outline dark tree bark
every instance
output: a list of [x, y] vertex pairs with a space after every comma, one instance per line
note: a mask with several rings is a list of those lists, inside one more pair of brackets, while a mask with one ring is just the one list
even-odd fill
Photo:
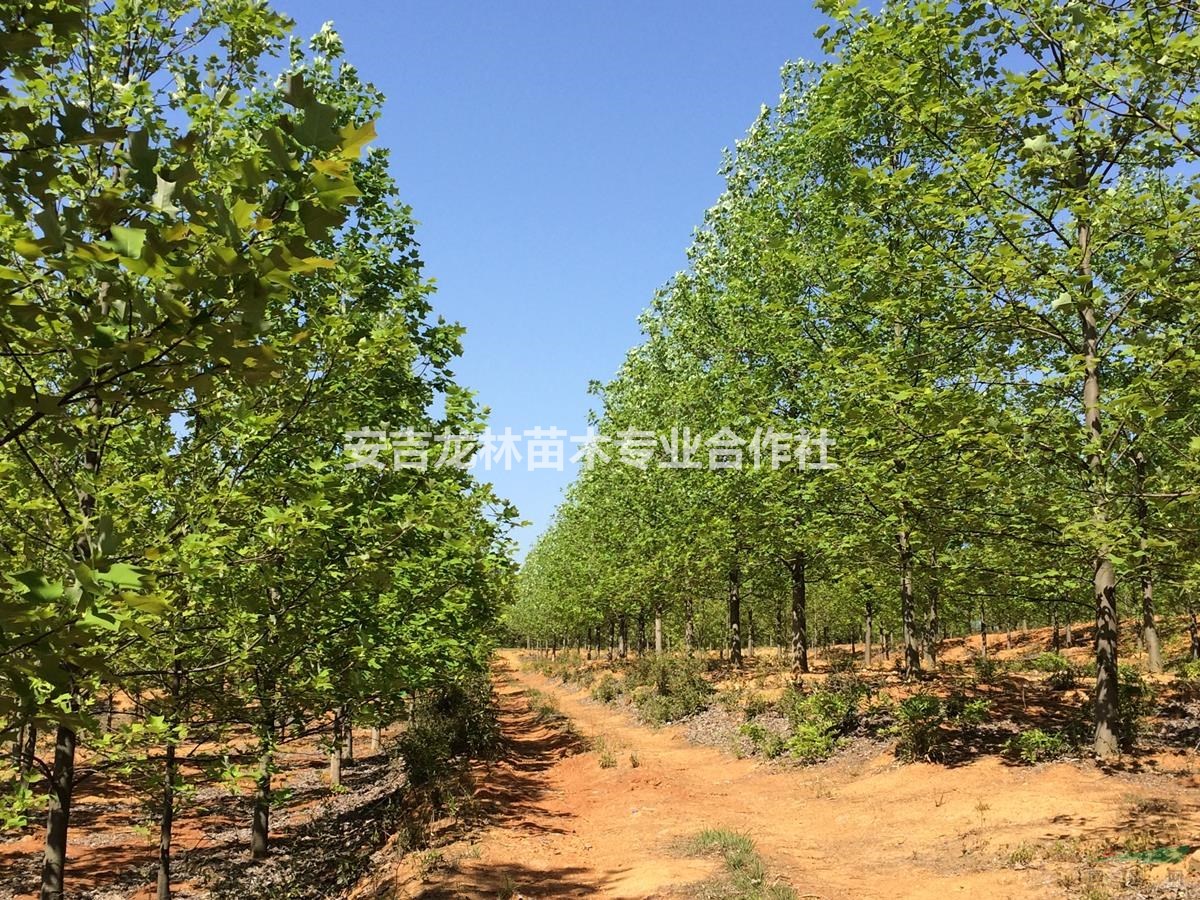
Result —
[[740, 570], [736, 561], [731, 567], [729, 575], [728, 618], [730, 657], [731, 664], [742, 666], [742, 652], [740, 628], [741, 611], [740, 606], [741, 600], [740, 591], [741, 579]]
[[57, 729], [54, 759], [50, 782], [49, 804], [40, 900], [63, 900], [65, 871], [67, 855], [67, 840], [74, 781], [74, 762], [77, 736], [74, 730], [65, 725], [59, 725]]
[[902, 527], [897, 536], [897, 544], [900, 568], [900, 589], [905, 648], [905, 675], [909, 676], [920, 671], [920, 661], [918, 641], [916, 631], [913, 591], [913, 553], [907, 528]]
[[807, 623], [806, 612], [806, 554], [801, 550], [788, 562], [791, 575], [791, 648], [792, 675], [793, 681], [798, 683], [802, 674], [809, 672]]

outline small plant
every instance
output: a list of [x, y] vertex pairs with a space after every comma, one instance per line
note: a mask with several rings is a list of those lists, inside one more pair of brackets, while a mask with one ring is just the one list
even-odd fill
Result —
[[972, 664], [977, 682], [984, 684], [992, 684], [1003, 669], [1001, 665], [995, 658], [981, 656], [975, 656], [972, 660]]
[[615, 768], [617, 765], [617, 759], [614, 753], [610, 750], [606, 748], [600, 752], [598, 761], [600, 768], [604, 769]]
[[904, 699], [896, 707], [896, 723], [890, 731], [897, 738], [896, 755], [906, 762], [934, 759], [944, 754], [946, 739], [942, 729], [945, 719], [941, 703], [936, 696], [923, 692]]
[[746, 722], [739, 729], [739, 734], [746, 738], [759, 754], [771, 759], [778, 758], [787, 748], [787, 744], [783, 736], [758, 723]]
[[1054, 690], [1067, 690], [1073, 688], [1079, 672], [1072, 663], [1060, 654], [1055, 652], [1045, 652], [1030, 660], [1028, 664], [1029, 668], [1047, 674], [1046, 684]]
[[619, 679], [615, 678], [612, 674], [606, 673], [591, 691], [591, 695], [594, 699], [604, 703], [613, 703], [623, 695], [624, 687]]
[[737, 898], [741, 900], [796, 900], [796, 894], [785, 884], [771, 881], [765, 864], [756, 851], [753, 840], [746, 835], [724, 829], [708, 829], [701, 832], [682, 846], [682, 853], [693, 856], [719, 855], [723, 861], [727, 880], [701, 886], [700, 896], [708, 897]]
[[1118, 738], [1123, 749], [1132, 749], [1140, 731], [1142, 718], [1153, 713], [1154, 692], [1139, 671], [1131, 665], [1123, 664], [1118, 667], [1118, 699], [1117, 722]]
[[640, 759], [635, 751], [631, 751], [629, 758], [630, 766], [635, 769], [640, 767]]
[[1030, 728], [1009, 739], [1005, 746], [1006, 752], [1011, 756], [1025, 763], [1032, 764], [1059, 758], [1070, 751], [1070, 743], [1059, 735], [1049, 733], [1039, 728]]

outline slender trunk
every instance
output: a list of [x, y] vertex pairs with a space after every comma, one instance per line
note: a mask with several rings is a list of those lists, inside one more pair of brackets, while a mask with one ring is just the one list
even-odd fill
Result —
[[904, 633], [905, 651], [905, 675], [908, 676], [920, 671], [920, 660], [916, 629], [913, 596], [913, 583], [912, 566], [913, 554], [910, 542], [910, 534], [906, 527], [902, 527], [897, 534], [897, 547], [899, 556], [901, 605]]
[[873, 626], [873, 603], [868, 599], [865, 604], [865, 621], [864, 644], [864, 667], [869, 668], [872, 664]]
[[981, 639], [981, 655], [984, 660], [988, 659], [988, 628], [986, 620], [986, 610], [982, 602], [980, 605], [980, 622], [979, 627]]
[[1200, 660], [1200, 624], [1195, 607], [1189, 599], [1188, 607], [1190, 647], [1189, 648], [1189, 658], [1192, 660]]
[[607, 653], [607, 660], [611, 663], [614, 659], [614, 651], [616, 643], [616, 626], [614, 620], [609, 620], [609, 637]]
[[171, 900], [171, 847], [174, 812], [174, 797], [176, 773], [176, 749], [174, 741], [169, 741], [165, 749], [164, 768], [164, 779], [160, 828], [157, 882], [157, 900]]
[[639, 608], [638, 617], [638, 652], [639, 656], [643, 656], [647, 650], [648, 644], [646, 629], [645, 611]]
[[618, 654], [619, 658], [623, 660], [627, 658], [628, 652], [628, 618], [626, 614], [621, 614], [619, 621], [619, 637]]
[[747, 651], [750, 656], [754, 656], [755, 637], [753, 609], [749, 608], [747, 611]]
[[654, 638], [655, 652], [656, 656], [661, 656], [664, 650], [663, 639], [663, 632], [662, 613], [661, 606], [656, 606], [654, 612]]
[[171, 852], [177, 770], [176, 756], [175, 729], [179, 724], [178, 705], [182, 690], [182, 667], [177, 658], [173, 665], [172, 689], [170, 723], [173, 727], [165, 748], [164, 759], [164, 775], [158, 861], [157, 888], [157, 900], [171, 900]]
[[33, 768], [36, 756], [37, 731], [36, 724], [32, 721], [27, 725], [24, 735], [24, 742], [18, 762], [18, 770], [22, 777], [28, 774]]
[[271, 787], [271, 770], [273, 763], [273, 752], [268, 747], [260, 757], [260, 773], [257, 779], [253, 803], [251, 842], [251, 859], [264, 859], [268, 853], [268, 845]]
[[[58, 724], [54, 759], [51, 774], [46, 835], [40, 896], [41, 900], [59, 900], [63, 897], [70, 812], [74, 783], [74, 758], [78, 735], [70, 726]], [[96, 551], [92, 543], [91, 527], [98, 514], [96, 495], [92, 492], [101, 472], [102, 453], [100, 428], [104, 409], [98, 394], [88, 400], [87, 409], [89, 421], [82, 468], [85, 478], [78, 482], [76, 497], [81, 528], [73, 544], [73, 558], [81, 564], [94, 563]], [[72, 709], [78, 709], [79, 702], [73, 670], [68, 669]], [[100, 311], [106, 315], [111, 305], [107, 299], [108, 287], [103, 286], [99, 300]]]
[[342, 733], [344, 737], [343, 752], [343, 759], [347, 761], [354, 761], [353, 709], [348, 706], [343, 709], [342, 716]]
[[729, 577], [728, 598], [728, 619], [730, 658], [731, 663], [738, 666], [742, 665], [742, 652], [740, 628], [740, 621], [741, 615], [740, 604], [741, 600], [740, 591], [741, 575], [736, 561], [730, 569]]
[[[1084, 297], [1079, 310], [1085, 370], [1083, 388], [1084, 421], [1088, 446], [1089, 492], [1092, 498], [1092, 533], [1097, 543], [1093, 563], [1093, 596], [1096, 614], [1096, 651], [1097, 677], [1094, 701], [1095, 734], [1093, 751], [1102, 759], [1114, 758], [1119, 752], [1117, 725], [1118, 711], [1118, 625], [1116, 601], [1116, 575], [1107, 542], [1106, 463], [1103, 454], [1103, 433], [1101, 421], [1101, 389], [1099, 331], [1091, 294], [1091, 223], [1084, 220], [1077, 223], [1077, 242], [1081, 260], [1080, 267]], [[1081, 174], [1081, 188], [1086, 188], [1086, 174]]]
[[329, 779], [331, 787], [336, 788], [341, 786], [341, 773], [344, 743], [343, 728], [343, 717], [340, 711], [334, 715], [329, 753]]
[[1052, 631], [1052, 648], [1055, 653], [1059, 652], [1062, 646], [1057, 607], [1052, 605], [1051, 609]]
[[929, 590], [929, 606], [926, 613], [921, 643], [922, 651], [922, 665], [930, 671], [935, 671], [938, 651], [938, 639], [940, 624], [939, 618], [940, 592], [940, 585], [938, 581], [938, 556], [935, 549], [931, 554], [931, 582]]
[[809, 671], [806, 607], [806, 554], [802, 551], [796, 553], [789, 564], [791, 575], [791, 655], [793, 681], [799, 683], [801, 675]]
[[686, 652], [689, 656], [693, 655], [696, 645], [695, 636], [694, 603], [690, 595], [684, 601], [685, 628], [684, 635]]
[[1161, 673], [1163, 669], [1159, 637], [1157, 633], [1155, 611], [1153, 599], [1153, 575], [1150, 560], [1149, 521], [1149, 509], [1145, 494], [1146, 456], [1139, 449], [1134, 455], [1137, 501], [1136, 506], [1140, 557], [1139, 566], [1142, 607], [1142, 641], [1147, 657], [1147, 669], [1153, 673]]
[[74, 761], [77, 735], [73, 729], [61, 723], [57, 729], [54, 761], [51, 775], [48, 814], [40, 900], [60, 900], [64, 895], [64, 882], [67, 846], [68, 827], [74, 782]]
[[370, 742], [371, 753], [376, 754], [381, 751], [381, 731], [380, 727], [376, 725], [371, 727]]

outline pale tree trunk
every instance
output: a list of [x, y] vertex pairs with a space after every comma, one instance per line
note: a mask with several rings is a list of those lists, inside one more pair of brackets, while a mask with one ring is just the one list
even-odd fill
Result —
[[910, 542], [910, 535], [907, 527], [901, 527], [897, 536], [897, 545], [900, 567], [900, 589], [905, 648], [905, 675], [909, 676], [920, 671], [920, 661], [915, 619], [912, 566], [913, 562], [913, 553]]
[[342, 710], [342, 733], [344, 737], [343, 754], [343, 759], [347, 761], [354, 761], [354, 755], [353, 710], [349, 705]]
[[656, 656], [660, 656], [664, 653], [663, 636], [663, 627], [661, 606], [656, 606], [654, 612], [654, 644]]
[[1052, 631], [1052, 648], [1055, 652], [1059, 652], [1062, 646], [1057, 606], [1052, 604], [1051, 609]]
[[791, 657], [793, 682], [799, 683], [803, 674], [809, 671], [806, 607], [806, 554], [801, 551], [796, 553], [789, 563], [791, 579]]
[[380, 727], [376, 725], [371, 727], [370, 742], [370, 748], [372, 753], [375, 754], [379, 753], [381, 749], [381, 731]]
[[1147, 658], [1147, 669], [1153, 673], [1161, 673], [1163, 669], [1160, 643], [1157, 631], [1153, 594], [1153, 574], [1150, 560], [1149, 521], [1149, 509], [1145, 494], [1146, 460], [1144, 453], [1139, 449], [1134, 455], [1137, 496], [1137, 511], [1140, 558], [1139, 563], [1142, 609], [1142, 641]]
[[984, 660], [988, 659], [988, 628], [986, 620], [986, 607], [981, 603], [980, 606], [980, 623], [979, 627], [981, 639], [981, 655]]
[[618, 653], [619, 658], [623, 660], [627, 658], [628, 652], [628, 619], [627, 615], [623, 613], [619, 618]]

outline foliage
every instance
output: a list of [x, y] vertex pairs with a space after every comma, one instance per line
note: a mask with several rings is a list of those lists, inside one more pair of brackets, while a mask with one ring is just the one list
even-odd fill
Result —
[[897, 741], [895, 753], [904, 762], [928, 761], [937, 759], [946, 751], [947, 737], [943, 730], [946, 719], [941, 702], [938, 697], [930, 693], [921, 692], [912, 695], [899, 702], [896, 708], [896, 724], [891, 731]]
[[1047, 732], [1039, 728], [1028, 728], [1009, 739], [1006, 745], [1006, 752], [1025, 763], [1033, 764], [1058, 758], [1069, 753], [1071, 744], [1061, 736]]

